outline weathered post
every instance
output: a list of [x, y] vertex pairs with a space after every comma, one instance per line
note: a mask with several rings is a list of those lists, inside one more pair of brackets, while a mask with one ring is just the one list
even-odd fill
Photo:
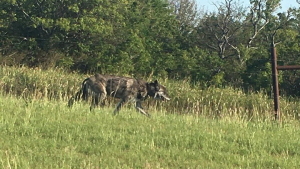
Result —
[[275, 119], [276, 120], [280, 121], [281, 119], [279, 99], [279, 92], [278, 75], [278, 70], [300, 70], [300, 65], [288, 65], [278, 66], [277, 63], [277, 58], [276, 49], [274, 43], [272, 43], [271, 46], [271, 53], [272, 71], [273, 87], [274, 101]]
[[279, 100], [279, 91], [278, 78], [277, 61], [276, 49], [274, 43], [272, 43], [271, 46], [271, 54], [272, 70], [273, 87], [274, 101], [275, 118], [275, 120], [281, 120], [280, 117]]

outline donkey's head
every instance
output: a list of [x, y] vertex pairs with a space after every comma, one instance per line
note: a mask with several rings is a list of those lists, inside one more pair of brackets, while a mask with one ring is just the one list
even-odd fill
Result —
[[157, 80], [156, 80], [153, 82], [147, 83], [147, 95], [150, 95], [148, 96], [155, 98], [153, 99], [169, 100], [170, 100], [170, 98], [167, 92], [167, 91], [166, 87], [160, 84], [159, 84]]

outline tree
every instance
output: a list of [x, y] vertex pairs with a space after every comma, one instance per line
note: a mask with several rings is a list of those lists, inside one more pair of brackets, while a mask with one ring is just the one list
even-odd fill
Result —
[[178, 20], [178, 27], [181, 33], [185, 35], [186, 35], [192, 31], [194, 30], [194, 29], [197, 25], [199, 21], [199, 15], [197, 11], [197, 6], [194, 0], [169, 0], [169, 3], [173, 10], [173, 15], [175, 15], [177, 20]]
[[[237, 43], [236, 38], [237, 40], [237, 35], [239, 31], [243, 25], [240, 21], [244, 16], [244, 9], [232, 0], [225, 0], [225, 2], [221, 4], [218, 8], [218, 12], [208, 13], [201, 21], [198, 27], [198, 32], [201, 36], [199, 37], [204, 40], [201, 41], [205, 46], [218, 53], [218, 54], [221, 59], [225, 59], [232, 56], [236, 56], [240, 57], [240, 53], [238, 49], [234, 43]], [[210, 39], [210, 41], [206, 41], [206, 39]]]
[[[279, 65], [300, 65], [300, 59], [299, 55], [300, 51], [299, 47], [300, 41], [299, 35], [300, 31], [299, 27], [300, 11], [298, 7], [298, 9], [294, 8], [295, 9], [290, 9], [286, 12], [280, 13], [277, 18], [276, 30], [273, 43], [275, 40], [277, 50], [278, 62]], [[299, 93], [300, 88], [299, 83], [300, 83], [299, 78], [300, 73], [298, 69], [293, 71], [285, 71], [279, 72], [283, 80], [280, 83], [281, 93], [291, 96], [300, 96], [300, 91]]]

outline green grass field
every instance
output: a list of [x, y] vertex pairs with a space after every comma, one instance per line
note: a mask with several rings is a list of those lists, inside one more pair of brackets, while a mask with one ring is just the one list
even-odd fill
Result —
[[113, 107], [100, 108], [90, 112], [89, 105], [82, 103], [75, 104], [70, 110], [63, 101], [33, 100], [26, 102], [22, 99], [8, 96], [0, 96], [0, 150], [1, 168], [300, 168], [300, 127], [298, 121], [291, 121], [280, 124], [270, 121], [249, 122], [233, 118], [212, 119], [202, 116], [169, 114], [162, 111], [152, 112], [152, 118], [148, 118], [136, 112], [129, 106], [113, 117], [112, 113]]
[[[282, 119], [279, 123], [274, 121], [273, 103], [272, 98], [262, 92], [254, 93], [245, 93], [241, 90], [228, 87], [222, 88], [216, 88], [212, 87], [204, 89], [196, 85], [190, 85], [188, 81], [178, 81], [167, 79], [158, 80], [167, 87], [172, 100], [168, 102], [154, 101], [150, 99], [143, 103], [145, 107], [153, 117], [148, 118], [136, 112], [131, 104], [124, 107], [118, 115], [114, 116], [112, 114], [115, 104], [102, 108], [98, 108], [90, 112], [89, 105], [81, 102], [77, 103], [71, 108], [66, 107], [68, 100], [78, 89], [83, 79], [89, 76], [76, 73], [68, 73], [59, 69], [48, 70], [34, 69], [23, 67], [12, 67], [0, 66], [0, 168], [121, 168], [278, 168], [300, 168], [300, 125], [299, 121], [300, 103], [298, 99], [289, 99], [282, 97], [280, 100]], [[147, 80], [154, 80], [149, 76]]]

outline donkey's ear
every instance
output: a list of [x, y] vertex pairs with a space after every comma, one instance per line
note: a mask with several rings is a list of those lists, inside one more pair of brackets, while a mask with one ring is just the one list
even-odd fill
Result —
[[158, 85], [158, 81], [156, 79], [154, 82], [155, 85]]

